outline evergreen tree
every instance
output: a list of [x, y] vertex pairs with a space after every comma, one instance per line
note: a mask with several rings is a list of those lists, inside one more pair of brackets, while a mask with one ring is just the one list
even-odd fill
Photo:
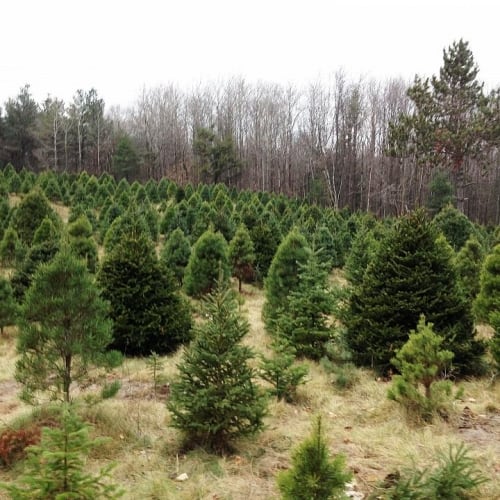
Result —
[[249, 328], [248, 322], [239, 315], [237, 303], [232, 293], [224, 284], [221, 277], [214, 291], [204, 299], [206, 321], [196, 326], [194, 340], [186, 351], [179, 365], [180, 377], [171, 387], [171, 394], [167, 405], [172, 414], [172, 425], [182, 431], [190, 443], [203, 446], [219, 453], [228, 451], [234, 440], [239, 437], [254, 434], [262, 429], [267, 400], [254, 382], [255, 371], [248, 363], [254, 356], [249, 347], [241, 345], [241, 341], [248, 332]]
[[50, 263], [42, 265], [38, 270], [26, 295], [22, 310], [17, 350], [20, 357], [16, 364], [16, 379], [24, 385], [24, 396], [28, 401], [39, 391], [49, 391], [56, 395], [62, 391], [65, 401], [70, 401], [70, 389], [73, 382], [88, 378], [88, 367], [107, 363], [110, 360], [102, 355], [112, 339], [111, 330], [111, 322], [108, 317], [108, 304], [101, 298], [98, 290], [86, 269], [85, 265], [63, 249]]
[[480, 288], [480, 274], [483, 257], [482, 247], [476, 238], [472, 235], [466, 242], [456, 256], [455, 260], [458, 282], [467, 300], [471, 302], [475, 299], [479, 292]]
[[103, 439], [90, 439], [89, 426], [80, 421], [70, 406], [63, 407], [60, 427], [48, 428], [43, 428], [40, 445], [28, 447], [28, 456], [19, 484], [12, 485], [0, 484], [0, 488], [7, 490], [13, 499], [19, 500], [76, 499], [116, 499], [122, 496], [124, 492], [108, 481], [114, 464], [109, 465], [100, 470], [96, 476], [85, 472], [86, 464], [85, 458], [93, 448], [101, 446], [107, 440]]
[[273, 387], [270, 393], [276, 397], [278, 401], [283, 400], [291, 404], [295, 399], [298, 386], [305, 383], [305, 378], [308, 373], [308, 368], [306, 364], [295, 364], [296, 354], [296, 350], [284, 337], [279, 337], [273, 340], [272, 346], [274, 353], [272, 358], [261, 357], [260, 374], [261, 378], [270, 383]]
[[490, 349], [497, 366], [500, 370], [500, 244], [497, 244], [486, 258], [482, 267], [480, 278], [480, 291], [474, 304], [474, 311], [476, 316], [479, 321], [483, 321], [491, 325], [494, 329], [494, 335], [490, 342]]
[[437, 229], [443, 233], [455, 252], [458, 252], [469, 238], [474, 235], [475, 231], [473, 223], [462, 213], [450, 205], [446, 206], [433, 219], [433, 224]]
[[278, 475], [278, 484], [283, 500], [318, 500], [341, 499], [345, 497], [345, 485], [353, 475], [345, 469], [345, 458], [341, 455], [337, 455], [331, 460], [323, 434], [322, 421], [319, 416], [315, 422], [311, 436], [301, 443], [292, 456], [292, 468]]
[[188, 263], [191, 251], [191, 248], [188, 240], [180, 228], [176, 228], [169, 236], [165, 243], [160, 255], [160, 259], [164, 264], [174, 275], [178, 282], [179, 286], [182, 286], [185, 269]]
[[[388, 394], [389, 398], [403, 404], [411, 418], [421, 418], [426, 422], [431, 422], [437, 411], [443, 411], [451, 393], [452, 383], [448, 380], [443, 380], [443, 372], [450, 367], [454, 354], [450, 351], [441, 349], [443, 338], [434, 333], [432, 323], [426, 323], [423, 314], [417, 326], [417, 330], [412, 330], [407, 341], [392, 360], [392, 364], [396, 367], [401, 374], [394, 377], [392, 386]], [[420, 385], [424, 389], [424, 395], [420, 391]]]
[[184, 277], [184, 284], [187, 295], [198, 297], [210, 292], [213, 288], [218, 278], [219, 271], [222, 270], [222, 276], [225, 281], [229, 279], [230, 273], [228, 257], [228, 246], [226, 241], [220, 233], [216, 233], [211, 227], [203, 233], [193, 246]]
[[318, 252], [311, 252], [308, 260], [304, 263], [299, 263], [298, 276], [298, 284], [288, 293], [286, 306], [279, 310], [274, 326], [277, 333], [285, 339], [295, 348], [297, 355], [319, 360], [324, 356], [326, 343], [331, 339], [333, 331], [328, 318], [333, 309], [333, 296], [328, 287], [328, 273], [323, 264], [319, 261]]
[[240, 294], [242, 290], [242, 281], [251, 279], [253, 276], [253, 265], [255, 258], [253, 243], [246, 227], [242, 223], [239, 227], [229, 245], [229, 260], [232, 266], [234, 276], [238, 277], [239, 287]]
[[254, 245], [256, 279], [262, 283], [267, 275], [272, 261], [282, 238], [281, 230], [275, 216], [268, 212], [264, 212], [259, 222], [254, 225], [250, 232], [251, 239]]
[[310, 255], [310, 250], [307, 244], [305, 237], [296, 230], [292, 230], [284, 239], [280, 244], [272, 261], [265, 283], [265, 293], [266, 301], [264, 305], [263, 314], [266, 325], [269, 331], [274, 331], [275, 327], [274, 323], [279, 313], [289, 307], [288, 294], [295, 290], [299, 282], [298, 272], [300, 264], [304, 264], [308, 259]]
[[14, 300], [12, 288], [10, 282], [4, 277], [0, 276], [0, 334], [4, 335], [4, 327], [15, 324], [19, 313], [19, 308], [15, 300]]
[[98, 250], [97, 245], [92, 236], [92, 227], [88, 219], [84, 214], [68, 225], [69, 247], [74, 254], [85, 261], [88, 269], [92, 274], [96, 271], [98, 260]]
[[58, 228], [61, 224], [60, 219], [51, 207], [46, 197], [39, 189], [35, 189], [26, 195], [17, 207], [12, 220], [12, 226], [16, 231], [21, 241], [28, 246], [32, 244], [33, 238], [36, 231], [44, 219], [47, 217], [51, 219]]
[[487, 143], [494, 144], [500, 133], [489, 121], [487, 111], [487, 100], [483, 92], [483, 84], [476, 79], [479, 71], [467, 42], [460, 40], [443, 52], [443, 62], [439, 76], [433, 76], [430, 80], [417, 77], [407, 93], [413, 103], [413, 113], [401, 115], [396, 123], [390, 124], [389, 137], [389, 150], [392, 155], [399, 157], [415, 156], [420, 164], [445, 169], [451, 173], [455, 182], [457, 207], [463, 213], [465, 200], [465, 189], [468, 173], [466, 169], [469, 159], [479, 158]]
[[6, 230], [0, 243], [0, 258], [2, 265], [7, 266], [14, 266], [19, 260], [22, 256], [23, 252], [23, 248], [20, 240], [15, 229], [13, 227], [9, 226]]
[[440, 170], [436, 170], [433, 175], [429, 187], [429, 192], [426, 205], [431, 214], [436, 215], [441, 209], [453, 203], [453, 186], [449, 179], [449, 176], [444, 172]]
[[112, 158], [113, 172], [118, 179], [124, 179], [130, 182], [131, 180], [135, 179], [138, 174], [139, 168], [139, 159], [135, 148], [130, 138], [126, 135], [125, 135], [119, 139], [115, 153]]
[[129, 356], [139, 355], [144, 357], [153, 351], [162, 355], [176, 349], [180, 344], [189, 340], [192, 320], [190, 310], [187, 303], [177, 292], [173, 278], [159, 262], [152, 242], [143, 232], [132, 227], [104, 258], [98, 273], [98, 281], [103, 291], [103, 297], [111, 303], [110, 315], [114, 322], [113, 331], [114, 340], [111, 346]]
[[455, 271], [448, 252], [437, 241], [437, 234], [421, 210], [399, 220], [399, 222], [386, 236], [373, 260], [366, 270], [362, 283], [355, 287], [350, 297], [345, 320], [347, 327], [347, 341], [357, 363], [374, 367], [382, 372], [389, 369], [393, 355], [408, 340], [408, 332], [416, 325], [421, 314], [434, 324], [436, 333], [444, 337], [443, 348], [454, 352], [454, 366], [463, 374], [480, 371], [484, 345], [475, 340], [470, 305], [465, 300], [457, 285]]
[[60, 229], [56, 227], [53, 221], [49, 217], [45, 217], [42, 221], [40, 225], [35, 232], [33, 238], [32, 245], [38, 245], [42, 244], [46, 242], [57, 242], [61, 239], [61, 234]]
[[362, 282], [364, 274], [370, 262], [374, 257], [377, 251], [379, 243], [375, 238], [372, 229], [363, 226], [358, 231], [353, 241], [348, 255], [345, 262], [345, 276], [353, 286], [357, 286]]

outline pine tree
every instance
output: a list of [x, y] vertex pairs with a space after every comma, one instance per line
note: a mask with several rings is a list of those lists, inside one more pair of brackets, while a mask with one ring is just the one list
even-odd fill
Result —
[[132, 229], [129, 233], [123, 235], [121, 239], [105, 257], [98, 272], [98, 282], [103, 291], [103, 297], [111, 303], [110, 315], [114, 322], [112, 347], [127, 355], [138, 355], [147, 356], [153, 351], [163, 355], [177, 348], [180, 344], [189, 340], [192, 320], [190, 310], [187, 303], [179, 294], [173, 278], [160, 263], [156, 255], [153, 243], [141, 230]]
[[108, 305], [101, 297], [84, 264], [64, 249], [49, 264], [42, 264], [35, 274], [33, 281], [26, 294], [22, 310], [17, 350], [20, 357], [16, 365], [16, 379], [24, 385], [24, 397], [30, 401], [38, 391], [49, 391], [56, 395], [61, 391], [66, 402], [70, 400], [70, 389], [73, 382], [88, 378], [88, 367], [105, 364], [118, 358], [106, 358], [103, 354], [112, 340], [111, 323], [108, 317]]
[[478, 294], [480, 289], [480, 273], [483, 260], [483, 253], [481, 245], [473, 235], [467, 240], [465, 244], [458, 253], [455, 259], [455, 266], [456, 266], [458, 282], [467, 300], [472, 302]]
[[203, 446], [220, 454], [228, 451], [236, 438], [256, 433], [262, 429], [267, 400], [254, 381], [256, 372], [248, 363], [253, 357], [253, 353], [249, 347], [241, 345], [241, 341], [248, 332], [249, 326], [247, 322], [238, 312], [238, 306], [233, 294], [224, 284], [221, 277], [212, 293], [204, 298], [205, 313], [206, 321], [196, 326], [194, 340], [185, 353], [178, 367], [180, 372], [179, 378], [171, 387], [171, 394], [167, 405], [172, 414], [172, 425], [182, 431], [190, 443]]
[[[417, 329], [410, 332], [409, 339], [397, 353], [391, 362], [401, 374], [394, 377], [392, 386], [388, 394], [389, 398], [402, 404], [413, 419], [421, 418], [426, 422], [431, 422], [436, 412], [444, 410], [447, 400], [451, 394], [451, 382], [443, 379], [443, 372], [450, 367], [454, 354], [450, 351], [444, 350], [440, 347], [445, 339], [434, 333], [432, 323], [426, 323], [424, 315], [422, 315], [417, 325]], [[420, 385], [424, 389], [424, 395], [420, 390]]]
[[333, 309], [333, 296], [328, 287], [328, 273], [323, 264], [319, 261], [318, 252], [310, 252], [310, 256], [306, 263], [299, 263], [298, 276], [298, 282], [295, 288], [288, 294], [286, 307], [278, 311], [274, 326], [276, 332], [290, 343], [296, 350], [297, 355], [319, 360], [324, 356], [326, 343], [331, 339], [333, 331], [328, 318]]
[[253, 265], [255, 258], [253, 243], [250, 237], [248, 230], [244, 224], [241, 224], [235, 234], [229, 245], [229, 260], [232, 266], [234, 276], [238, 277], [239, 287], [240, 294], [242, 290], [242, 281], [251, 279], [253, 275]]
[[0, 488], [7, 490], [13, 499], [20, 500], [75, 499], [116, 499], [121, 497], [125, 492], [109, 481], [114, 464], [109, 465], [100, 470], [98, 474], [94, 475], [85, 472], [86, 464], [85, 459], [92, 449], [101, 446], [107, 440], [103, 439], [90, 439], [89, 434], [89, 426], [83, 423], [68, 405], [62, 409], [61, 427], [43, 428], [40, 445], [28, 447], [28, 457], [25, 462], [25, 468], [18, 484], [0, 484]]
[[426, 206], [430, 213], [434, 215], [438, 213], [442, 209], [448, 205], [452, 204], [453, 198], [453, 186], [449, 179], [449, 175], [440, 170], [436, 170], [433, 175], [429, 187], [429, 192]]
[[319, 416], [315, 421], [312, 433], [294, 452], [292, 456], [292, 468], [278, 475], [278, 484], [283, 500], [318, 500], [341, 499], [345, 497], [345, 485], [353, 475], [345, 467], [345, 458], [341, 455], [337, 455], [331, 460], [323, 434], [322, 421]]
[[188, 240], [180, 228], [177, 228], [170, 233], [160, 254], [160, 259], [164, 264], [173, 274], [177, 280], [180, 287], [182, 285], [185, 269], [188, 263], [191, 252], [191, 248]]
[[19, 307], [14, 299], [11, 285], [9, 280], [0, 275], [0, 334], [3, 335], [5, 326], [15, 325], [19, 312]]
[[465, 300], [457, 285], [456, 275], [449, 253], [437, 240], [437, 234], [422, 211], [417, 211], [399, 221], [389, 233], [365, 273], [362, 283], [354, 288], [349, 300], [345, 320], [347, 328], [347, 342], [353, 353], [354, 361], [359, 364], [371, 366], [380, 371], [387, 371], [391, 365], [390, 361], [394, 354], [408, 340], [408, 332], [415, 327], [421, 314], [434, 324], [436, 333], [444, 337], [443, 348], [454, 352], [454, 367], [464, 374], [480, 371], [484, 345], [475, 339], [470, 305]]
[[219, 271], [221, 268], [224, 280], [228, 280], [230, 275], [228, 255], [228, 245], [222, 234], [210, 228], [203, 233], [193, 246], [184, 277], [184, 286], [187, 294], [191, 296], [198, 297], [210, 292], [213, 288], [218, 278]]
[[272, 261], [265, 283], [265, 293], [266, 301], [264, 305], [263, 314], [267, 329], [274, 332], [275, 326], [275, 321], [280, 312], [288, 309], [288, 299], [289, 293], [295, 290], [299, 282], [298, 272], [300, 264], [304, 264], [308, 259], [310, 255], [310, 250], [307, 244], [305, 237], [296, 230], [292, 230], [284, 239], [280, 244]]

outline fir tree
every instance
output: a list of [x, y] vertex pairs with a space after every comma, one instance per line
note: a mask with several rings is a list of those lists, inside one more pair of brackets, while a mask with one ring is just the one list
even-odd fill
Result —
[[14, 299], [11, 284], [6, 278], [0, 276], [0, 332], [3, 336], [5, 326], [15, 325], [19, 312], [19, 307]]
[[432, 223], [437, 229], [443, 233], [455, 252], [459, 251], [470, 237], [473, 236], [475, 231], [473, 223], [462, 213], [452, 206], [448, 205], [441, 210], [433, 219]]
[[102, 356], [112, 339], [111, 322], [108, 317], [108, 305], [101, 297], [84, 264], [66, 251], [62, 251], [50, 263], [42, 265], [35, 274], [33, 282], [27, 292], [22, 310], [17, 350], [20, 357], [16, 365], [16, 379], [24, 385], [23, 393], [26, 400], [31, 400], [37, 391], [51, 391], [55, 396], [62, 392], [66, 401], [70, 401], [70, 389], [73, 382], [88, 378], [88, 366], [104, 364], [113, 359]]
[[26, 245], [31, 245], [36, 231], [44, 219], [48, 217], [58, 226], [62, 225], [60, 219], [51, 207], [46, 197], [39, 189], [35, 189], [26, 195], [17, 207], [12, 220], [12, 226], [16, 231], [21, 241]]
[[206, 321], [195, 327], [194, 341], [186, 351], [179, 365], [180, 377], [171, 387], [171, 395], [167, 405], [172, 414], [172, 425], [182, 431], [190, 443], [203, 446], [219, 453], [228, 451], [236, 438], [256, 433], [263, 428], [263, 419], [266, 409], [266, 399], [254, 382], [255, 370], [249, 366], [249, 362], [254, 356], [249, 347], [241, 345], [241, 341], [248, 332], [249, 328], [248, 322], [239, 315], [237, 303], [232, 293], [224, 284], [221, 278], [213, 292], [204, 299]]
[[353, 475], [345, 469], [345, 458], [341, 455], [337, 455], [331, 460], [323, 434], [322, 421], [319, 416], [315, 422], [311, 436], [301, 443], [292, 456], [292, 468], [278, 475], [278, 484], [283, 500], [318, 500], [341, 499], [345, 497], [345, 485]]
[[2, 265], [7, 266], [15, 266], [22, 256], [24, 252], [23, 251], [23, 247], [15, 229], [9, 226], [4, 233], [3, 237], [0, 243], [0, 258]]
[[470, 305], [466, 302], [457, 285], [455, 271], [449, 254], [437, 240], [437, 234], [421, 210], [403, 219], [389, 232], [365, 273], [362, 283], [354, 288], [349, 301], [345, 320], [347, 327], [347, 341], [356, 363], [374, 367], [381, 372], [390, 368], [390, 361], [394, 354], [408, 340], [408, 332], [416, 325], [421, 314], [434, 324], [435, 332], [444, 337], [443, 348], [454, 352], [454, 366], [463, 374], [480, 371], [484, 345], [475, 339]]
[[28, 457], [25, 462], [25, 468], [18, 484], [0, 484], [0, 488], [6, 489], [14, 500], [80, 499], [116, 499], [121, 497], [125, 492], [109, 481], [114, 464], [109, 465], [100, 470], [98, 474], [94, 475], [85, 472], [86, 464], [86, 458], [91, 450], [102, 445], [107, 439], [91, 439], [89, 435], [89, 426], [83, 423], [68, 405], [62, 409], [61, 427], [43, 428], [40, 445], [28, 447]]
[[49, 217], [45, 217], [35, 232], [33, 238], [32, 245], [39, 245], [48, 242], [57, 242], [61, 239], [61, 234], [60, 229], [56, 227], [54, 223]]
[[224, 280], [228, 280], [230, 275], [228, 256], [228, 246], [226, 241], [220, 233], [215, 233], [213, 229], [209, 228], [196, 242], [193, 247], [191, 253], [185, 272], [184, 281], [185, 290], [188, 295], [198, 297], [210, 292], [214, 287], [218, 277], [219, 271], [221, 268]]
[[473, 301], [478, 294], [480, 289], [480, 274], [483, 257], [482, 247], [476, 238], [472, 235], [466, 242], [456, 256], [455, 260], [458, 282], [465, 296], [468, 301]]
[[253, 265], [255, 258], [253, 243], [246, 227], [242, 223], [239, 227], [229, 245], [229, 260], [232, 266], [234, 276], [238, 278], [239, 290], [240, 294], [242, 290], [242, 281], [251, 279], [253, 275]]
[[103, 291], [103, 297], [111, 303], [110, 315], [114, 322], [112, 347], [127, 355], [148, 355], [153, 351], [163, 355], [177, 348], [180, 344], [189, 340], [191, 327], [191, 313], [187, 303], [178, 293], [173, 278], [160, 263], [156, 255], [154, 245], [144, 232], [132, 227], [104, 258], [98, 273], [98, 281]]
[[328, 287], [328, 274], [323, 264], [319, 262], [318, 252], [311, 252], [309, 258], [306, 263], [299, 263], [298, 276], [298, 285], [288, 294], [286, 307], [279, 310], [274, 326], [278, 335], [282, 336], [296, 349], [297, 355], [319, 360], [325, 353], [325, 346], [332, 336], [332, 328], [329, 321], [329, 317], [333, 309], [333, 296]]
[[164, 264], [173, 274], [177, 280], [180, 287], [182, 285], [185, 269], [189, 260], [191, 248], [188, 240], [180, 228], [176, 228], [168, 237], [162, 250], [160, 255], [160, 259]]
[[275, 327], [275, 320], [280, 312], [288, 309], [288, 297], [290, 293], [296, 289], [299, 282], [298, 272], [300, 264], [306, 263], [310, 255], [310, 250], [307, 244], [305, 237], [296, 230], [292, 230], [284, 239], [279, 246], [273, 259], [265, 283], [265, 294], [266, 300], [263, 311], [263, 314], [266, 326], [270, 331], [274, 331]]
[[345, 263], [345, 276], [353, 286], [359, 285], [362, 282], [364, 274], [370, 262], [373, 258], [377, 251], [379, 243], [377, 241], [374, 236], [373, 230], [367, 227], [361, 227], [358, 231], [353, 241]]
[[272, 342], [272, 347], [274, 354], [272, 358], [261, 357], [260, 374], [261, 378], [268, 382], [273, 386], [270, 393], [276, 397], [278, 401], [283, 400], [291, 404], [296, 399], [297, 387], [305, 382], [305, 378], [308, 373], [308, 368], [306, 364], [295, 364], [296, 354], [296, 350], [285, 338], [279, 337]]

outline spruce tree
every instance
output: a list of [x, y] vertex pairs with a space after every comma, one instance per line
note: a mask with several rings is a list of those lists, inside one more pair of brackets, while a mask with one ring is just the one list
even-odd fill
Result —
[[62, 250], [49, 264], [42, 264], [35, 274], [33, 281], [26, 294], [21, 314], [20, 329], [17, 347], [19, 358], [16, 364], [16, 379], [24, 385], [24, 398], [30, 400], [39, 391], [49, 391], [56, 396], [62, 391], [65, 401], [70, 401], [70, 389], [73, 382], [84, 380], [88, 377], [88, 367], [104, 364], [111, 360], [103, 355], [112, 339], [111, 322], [108, 316], [108, 304], [102, 299], [94, 282], [83, 263], [70, 254], [67, 250]]
[[172, 273], [181, 287], [182, 285], [185, 269], [188, 263], [191, 252], [191, 248], [188, 240], [180, 228], [177, 228], [170, 233], [161, 251], [160, 259], [164, 264]]
[[373, 260], [366, 270], [362, 283], [354, 287], [346, 312], [347, 340], [355, 362], [385, 371], [391, 367], [391, 359], [408, 338], [408, 332], [416, 326], [421, 314], [434, 324], [435, 331], [444, 338], [443, 348], [454, 353], [454, 367], [463, 374], [478, 372], [481, 368], [481, 359], [484, 352], [484, 345], [475, 339], [470, 305], [465, 300], [457, 285], [456, 274], [449, 254], [437, 240], [437, 234], [422, 211], [417, 211], [399, 221], [386, 236]]
[[179, 294], [173, 278], [159, 262], [152, 242], [144, 232], [131, 226], [131, 231], [124, 234], [122, 238], [104, 258], [98, 273], [98, 282], [103, 291], [103, 297], [110, 302], [111, 308], [110, 315], [114, 322], [112, 347], [129, 356], [139, 355], [144, 356], [148, 355], [153, 351], [163, 355], [177, 348], [180, 344], [189, 340], [192, 320], [190, 310], [187, 303]]
[[3, 336], [5, 326], [15, 325], [19, 312], [19, 307], [14, 298], [10, 281], [2, 276], [0, 276], [0, 332]]
[[299, 263], [298, 276], [298, 282], [295, 288], [288, 293], [286, 306], [278, 311], [274, 326], [274, 330], [294, 347], [298, 356], [303, 356], [318, 360], [324, 356], [326, 343], [331, 340], [333, 331], [331, 326], [329, 317], [333, 309], [333, 297], [328, 285], [328, 273], [324, 264], [320, 262], [318, 252], [313, 251], [306, 263]]
[[244, 224], [241, 224], [235, 234], [229, 245], [229, 260], [232, 266], [233, 275], [237, 277], [239, 285], [239, 291], [241, 294], [242, 288], [242, 281], [251, 279], [253, 275], [253, 265], [255, 258], [253, 243], [250, 237], [248, 230]]
[[241, 340], [248, 333], [249, 327], [248, 322], [238, 313], [238, 305], [232, 292], [224, 283], [221, 277], [212, 293], [204, 298], [205, 314], [206, 320], [195, 327], [194, 340], [186, 351], [178, 367], [180, 374], [179, 379], [172, 384], [170, 398], [167, 405], [172, 414], [172, 425], [182, 431], [190, 444], [203, 446], [218, 453], [228, 452], [236, 438], [256, 433], [262, 429], [267, 400], [254, 381], [256, 372], [249, 364], [254, 355], [250, 348], [241, 344]]
[[90, 451], [106, 442], [106, 439], [91, 439], [89, 435], [89, 426], [83, 423], [69, 406], [65, 406], [62, 411], [61, 426], [52, 428], [47, 427], [42, 430], [41, 444], [28, 447], [28, 457], [25, 462], [25, 467], [18, 484], [0, 484], [0, 488], [7, 490], [13, 499], [19, 500], [78, 499], [118, 499], [125, 492], [109, 481], [114, 464], [102, 468], [97, 475], [86, 473], [86, 459]]
[[228, 245], [222, 234], [210, 228], [203, 233], [193, 246], [184, 277], [184, 286], [187, 294], [191, 296], [198, 297], [210, 292], [213, 289], [218, 278], [219, 270], [222, 270], [223, 279], [228, 281], [230, 274], [228, 255]]
[[263, 315], [268, 331], [275, 331], [275, 322], [281, 311], [288, 309], [289, 293], [295, 290], [299, 282], [299, 266], [307, 261], [310, 255], [310, 249], [304, 236], [296, 230], [292, 230], [284, 239], [280, 244], [272, 261], [265, 283], [265, 296], [266, 300], [263, 310]]
[[292, 468], [278, 475], [278, 484], [283, 500], [324, 500], [345, 498], [345, 485], [353, 475], [345, 467], [345, 458], [341, 455], [337, 455], [331, 460], [323, 433], [321, 417], [317, 417], [314, 423], [312, 434], [295, 450], [292, 456]]

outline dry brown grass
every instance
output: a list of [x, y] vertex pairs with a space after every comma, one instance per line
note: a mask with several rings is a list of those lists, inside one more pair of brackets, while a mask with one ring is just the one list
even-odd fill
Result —
[[[480, 468], [492, 480], [481, 488], [478, 498], [487, 499], [500, 498], [500, 445], [498, 438], [500, 427], [500, 384], [491, 385], [489, 379], [464, 382], [464, 399], [455, 403], [457, 416], [467, 405], [476, 418], [471, 428], [459, 429], [459, 418], [422, 427], [415, 427], [407, 423], [405, 416], [397, 404], [386, 399], [389, 382], [377, 381], [369, 370], [360, 370], [358, 383], [349, 391], [337, 392], [330, 377], [317, 363], [309, 362], [308, 383], [298, 388], [298, 402], [295, 406], [271, 400], [265, 430], [254, 438], [239, 442], [235, 455], [224, 457], [212, 456], [201, 450], [182, 452], [180, 434], [169, 426], [169, 414], [165, 405], [166, 394], [153, 395], [153, 381], [145, 359], [129, 359], [111, 375], [122, 380], [122, 388], [115, 398], [89, 406], [82, 403], [80, 410], [83, 416], [95, 425], [95, 434], [111, 437], [111, 441], [92, 454], [89, 463], [91, 469], [97, 469], [112, 460], [118, 464], [112, 475], [127, 491], [125, 499], [232, 499], [273, 499], [279, 497], [275, 479], [278, 472], [289, 466], [291, 450], [310, 433], [312, 418], [315, 414], [322, 414], [327, 430], [327, 440], [332, 453], [344, 453], [360, 490], [367, 493], [388, 474], [409, 465], [428, 466], [434, 461], [437, 450], [446, 450], [449, 444], [464, 442], [468, 445]], [[245, 342], [258, 353], [268, 353], [268, 339], [261, 320], [263, 291], [245, 284], [241, 311], [248, 317], [251, 327]], [[13, 337], [2, 343], [0, 381], [12, 380], [14, 361]], [[182, 351], [162, 358], [163, 368], [159, 376], [163, 384], [175, 379]], [[3, 471], [0, 476], [4, 480], [14, 480], [15, 473]], [[188, 479], [182, 483], [174, 480], [181, 473], [188, 473]]]

